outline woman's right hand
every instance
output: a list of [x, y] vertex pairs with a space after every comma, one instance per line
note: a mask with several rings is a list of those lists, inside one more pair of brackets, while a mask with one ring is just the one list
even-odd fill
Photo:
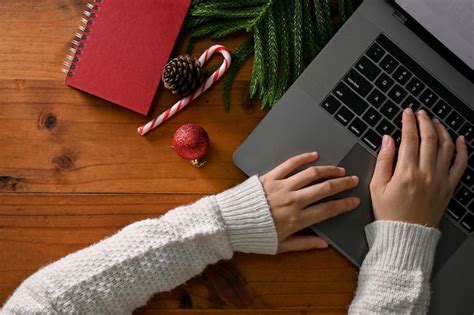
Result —
[[[390, 136], [384, 136], [383, 141], [370, 187], [374, 213], [376, 220], [382, 220], [401, 221], [433, 227], [438, 225], [455, 189], [467, 166], [467, 148], [463, 137], [457, 137], [455, 147], [446, 128], [437, 120], [431, 120], [425, 111], [420, 111], [415, 115], [409, 107], [403, 112], [402, 131], [402, 139], [399, 150], [397, 163], [394, 172], [393, 167], [395, 152], [395, 142]], [[456, 153], [454, 164], [450, 167], [454, 149]]]
[[310, 236], [292, 235], [294, 233], [307, 227], [356, 208], [360, 203], [359, 198], [353, 197], [317, 203], [320, 200], [346, 190], [354, 188], [358, 185], [358, 178], [354, 176], [345, 176], [345, 169], [335, 166], [313, 166], [288, 177], [290, 173], [302, 166], [318, 160], [318, 153], [314, 152], [299, 155], [289, 159], [264, 175], [260, 177], [267, 198], [278, 235], [278, 252], [306, 250], [316, 248], [324, 248], [328, 246], [327, 242], [315, 235]]

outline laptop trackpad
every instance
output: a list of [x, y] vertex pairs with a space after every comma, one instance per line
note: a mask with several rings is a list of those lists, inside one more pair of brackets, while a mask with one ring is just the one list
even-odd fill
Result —
[[369, 186], [376, 160], [367, 150], [357, 143], [349, 152], [339, 164], [339, 166], [344, 167], [347, 175], [358, 175], [360, 183], [355, 189], [338, 194], [329, 199], [337, 199], [349, 196], [358, 196], [362, 202], [357, 209], [351, 211], [312, 226], [311, 229], [327, 240], [331, 245], [337, 249], [359, 268], [368, 251], [368, 247], [365, 235], [365, 226], [374, 220], [369, 191]]

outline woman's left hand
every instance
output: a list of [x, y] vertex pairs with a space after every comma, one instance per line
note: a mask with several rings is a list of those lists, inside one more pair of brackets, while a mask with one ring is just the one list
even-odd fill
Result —
[[358, 197], [353, 197], [317, 203], [323, 199], [343, 191], [351, 189], [357, 186], [359, 182], [357, 176], [345, 176], [345, 169], [335, 166], [312, 166], [287, 178], [286, 177], [296, 169], [306, 164], [316, 161], [319, 156], [317, 152], [298, 155], [289, 159], [259, 178], [262, 182], [276, 227], [279, 241], [278, 252], [297, 251], [328, 247], [327, 242], [316, 235], [312, 236], [293, 235], [295, 232], [353, 209], [359, 205], [360, 201]]

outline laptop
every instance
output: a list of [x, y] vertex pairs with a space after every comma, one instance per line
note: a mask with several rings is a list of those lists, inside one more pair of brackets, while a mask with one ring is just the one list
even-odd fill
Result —
[[440, 228], [443, 233], [437, 249], [432, 277], [430, 314], [474, 314], [474, 202], [473, 197], [474, 163], [473, 159], [474, 57], [474, 9], [472, 0], [365, 0], [233, 155], [235, 164], [248, 175], [263, 174], [288, 158], [297, 154], [317, 150], [321, 155], [317, 165], [339, 165], [345, 167], [348, 174], [359, 175], [360, 185], [355, 189], [336, 196], [358, 195], [362, 200], [358, 209], [310, 227], [359, 268], [368, 250], [363, 227], [374, 220], [368, 188], [383, 134], [391, 134], [399, 145], [400, 140], [402, 108], [410, 107], [414, 110], [425, 109], [431, 116], [439, 118], [447, 126], [453, 138], [464, 133], [469, 151], [469, 165], [441, 221]]

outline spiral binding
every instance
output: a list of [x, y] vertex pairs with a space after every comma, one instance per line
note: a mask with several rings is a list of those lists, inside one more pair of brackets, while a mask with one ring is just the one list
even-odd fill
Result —
[[95, 18], [97, 17], [97, 13], [100, 9], [100, 7], [104, 0], [95, 0], [92, 2], [86, 4], [87, 9], [83, 13], [84, 17], [82, 17], [80, 21], [83, 24], [78, 26], [78, 32], [76, 32], [66, 55], [66, 59], [63, 63], [63, 68], [61, 68], [61, 71], [68, 76], [74, 76], [74, 71], [77, 67], [77, 63], [79, 62], [83, 47], [86, 46], [86, 43], [88, 35], [91, 31], [91, 28], [94, 23]]

